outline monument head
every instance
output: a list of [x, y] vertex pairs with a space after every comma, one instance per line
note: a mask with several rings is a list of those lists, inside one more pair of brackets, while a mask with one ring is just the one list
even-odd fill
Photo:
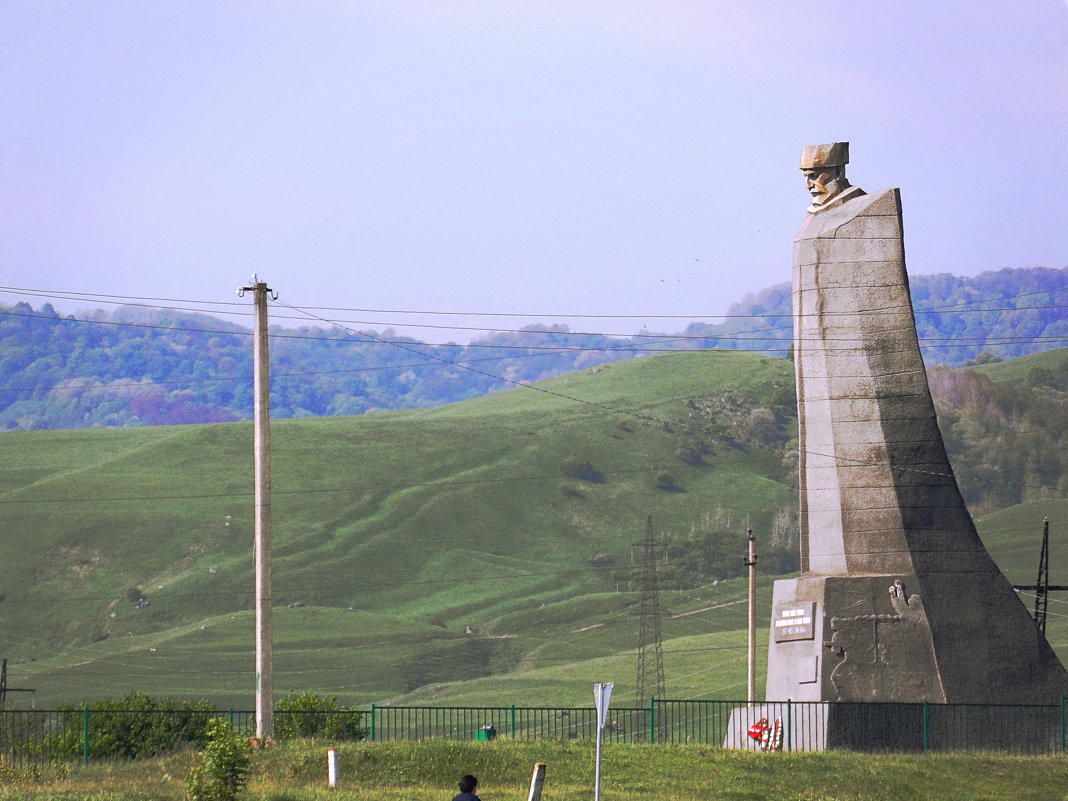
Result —
[[[828, 144], [806, 146], [802, 153], [800, 167], [805, 178], [808, 190], [813, 197], [813, 201], [807, 210], [813, 213], [821, 210], [840, 198], [848, 190], [852, 188], [845, 176], [845, 166], [849, 160], [849, 142], [837, 142]], [[854, 189], [853, 194], [859, 194], [859, 190]]]

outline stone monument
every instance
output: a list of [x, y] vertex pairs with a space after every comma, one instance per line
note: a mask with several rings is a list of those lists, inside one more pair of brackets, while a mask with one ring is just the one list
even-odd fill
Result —
[[[794, 350], [799, 417], [801, 577], [775, 582], [766, 696], [769, 701], [821, 701], [1040, 704], [1058, 703], [1068, 691], [1068, 675], [1008, 582], [984, 549], [960, 494], [939, 430], [919, 348], [904, 259], [901, 204], [898, 189], [867, 193], [847, 182], [848, 142], [804, 147], [800, 166], [814, 200], [794, 244], [793, 271]], [[831, 713], [821, 746], [841, 744]]]

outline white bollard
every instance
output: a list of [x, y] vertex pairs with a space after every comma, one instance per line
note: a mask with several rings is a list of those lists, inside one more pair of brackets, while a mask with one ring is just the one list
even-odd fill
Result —
[[328, 783], [330, 787], [336, 787], [339, 779], [338, 762], [337, 749], [332, 747], [328, 749]]
[[530, 788], [528, 796], [528, 801], [541, 801], [546, 769], [546, 763], [536, 763], [534, 767]]

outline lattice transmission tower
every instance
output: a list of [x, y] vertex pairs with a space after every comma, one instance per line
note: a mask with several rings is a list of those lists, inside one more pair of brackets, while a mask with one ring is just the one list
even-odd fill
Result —
[[664, 546], [654, 538], [652, 516], [647, 518], [646, 532], [643, 547], [643, 563], [639, 581], [640, 591], [638, 661], [635, 697], [638, 707], [644, 706], [650, 698], [663, 697], [665, 693], [665, 678], [664, 674], [657, 567], [660, 549]]

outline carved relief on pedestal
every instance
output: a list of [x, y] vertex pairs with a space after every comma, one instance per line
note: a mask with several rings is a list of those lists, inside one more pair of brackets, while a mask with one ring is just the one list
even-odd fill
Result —
[[846, 699], [895, 700], [902, 697], [942, 700], [931, 641], [931, 632], [922, 600], [917, 594], [907, 595], [904, 583], [898, 578], [889, 586], [885, 601], [858, 588], [840, 588], [832, 594], [829, 587], [829, 607], [842, 611], [830, 617], [831, 640], [823, 643], [829, 651], [828, 661], [835, 666], [830, 671], [830, 682], [838, 698]]

